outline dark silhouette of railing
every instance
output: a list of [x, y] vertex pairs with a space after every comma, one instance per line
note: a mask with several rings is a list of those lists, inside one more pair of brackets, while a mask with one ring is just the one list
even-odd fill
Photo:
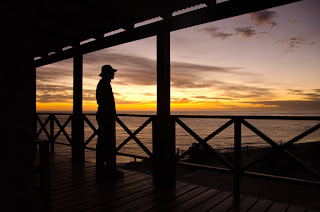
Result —
[[[280, 145], [250, 123], [249, 120], [301, 120], [320, 121], [320, 117], [302, 116], [219, 116], [197, 115], [172, 115], [171, 118], [177, 125], [179, 125], [198, 142], [180, 155], [176, 155], [176, 162], [181, 165], [189, 166], [229, 173], [233, 173], [233, 191], [236, 196], [239, 196], [240, 192], [241, 176], [251, 176], [288, 182], [303, 183], [320, 186], [320, 174], [304, 162], [290, 152], [290, 148], [297, 142], [308, 135], [320, 129], [320, 123], [314, 126], [295, 137]], [[306, 171], [310, 173], [316, 180], [310, 180], [279, 176], [248, 171], [248, 169], [264, 160], [268, 156], [263, 156], [250, 163], [243, 166], [241, 162], [242, 154], [242, 149], [241, 142], [243, 125], [261, 138], [272, 147], [292, 159]], [[148, 125], [152, 123], [153, 133], [155, 126], [154, 124], [157, 116], [153, 115], [118, 114], [116, 118], [117, 123], [126, 131], [129, 136], [122, 142], [116, 148], [118, 156], [119, 155], [142, 159], [152, 159], [153, 155], [151, 151], [137, 138], [137, 134], [143, 130]], [[38, 137], [43, 131], [50, 141], [51, 145], [51, 151], [54, 151], [54, 144], [72, 145], [72, 140], [65, 129], [72, 119], [72, 114], [44, 113], [38, 113], [37, 118], [40, 128], [37, 134]], [[220, 133], [231, 126], [232, 124], [234, 128], [233, 163], [229, 162], [221, 153], [210, 146], [208, 142]], [[180, 119], [225, 119], [227, 122], [203, 139]], [[190, 163], [182, 160], [193, 150], [201, 145], [204, 147], [219, 159], [226, 168]], [[119, 117], [147, 117], [148, 119], [139, 127], [133, 132], [123, 123]], [[132, 138], [149, 157], [132, 154], [119, 152]], [[94, 114], [84, 114], [83, 119], [93, 131], [92, 135], [84, 141], [84, 149], [96, 150], [88, 145], [97, 134], [97, 129], [87, 117], [96, 115]], [[65, 144], [57, 141], [57, 138], [62, 132], [69, 143]], [[62, 125], [56, 117], [60, 115], [69, 116]], [[43, 123], [38, 115], [46, 115], [48, 116]], [[55, 122], [59, 128], [59, 131], [55, 133], [54, 124]], [[45, 127], [49, 124], [49, 132]]]
[[[192, 146], [185, 152], [178, 157], [178, 164], [218, 171], [232, 173], [234, 178], [233, 181], [233, 191], [235, 195], [240, 195], [240, 188], [241, 176], [251, 176], [276, 180], [289, 182], [313, 184], [314, 185], [320, 186], [320, 173], [316, 171], [289, 151], [289, 148], [298, 141], [310, 134], [320, 129], [320, 123], [314, 126], [283, 144], [279, 144], [266, 135], [250, 123], [247, 121], [256, 119], [263, 120], [261, 119], [270, 120], [311, 120], [320, 121], [320, 117], [290, 116], [212, 116], [182, 115], [177, 116], [172, 116], [176, 123], [182, 127], [187, 132], [197, 141], [197, 144]], [[242, 126], [246, 127], [273, 147], [283, 154], [287, 155], [292, 159], [306, 171], [310, 173], [316, 180], [316, 181], [286, 177], [250, 172], [247, 170], [265, 159], [268, 156], [263, 156], [244, 166], [241, 166], [241, 157], [242, 153], [241, 140], [242, 136], [241, 134]], [[233, 164], [227, 160], [217, 151], [208, 144], [208, 141], [212, 139], [220, 133], [232, 125], [234, 125], [234, 139]], [[199, 136], [182, 121], [181, 118], [201, 119], [205, 118], [220, 119], [226, 119], [227, 122], [203, 139]], [[201, 145], [217, 157], [216, 158], [221, 161], [226, 168], [196, 164], [180, 161], [184, 158], [194, 149]]]
[[[137, 134], [142, 131], [145, 127], [154, 121], [155, 117], [154, 115], [117, 114], [116, 120], [119, 125], [124, 129], [129, 136], [119, 145], [117, 146], [116, 150], [116, 154], [129, 157], [143, 159], [152, 159], [152, 152], [141, 142], [139, 138], [137, 138]], [[40, 126], [40, 128], [37, 133], [37, 138], [43, 131], [50, 142], [50, 147], [52, 153], [54, 150], [54, 144], [58, 144], [70, 146], [72, 145], [72, 139], [65, 130], [65, 129], [72, 120], [73, 115], [65, 113], [37, 113], [37, 120]], [[138, 128], [133, 132], [129, 129], [119, 117], [125, 117], [123, 116], [130, 117], [147, 117], [148, 119]], [[148, 156], [148, 157], [143, 156], [120, 152], [120, 151], [132, 138], [139, 146]], [[88, 139], [84, 140], [84, 148], [90, 150], [97, 150], [87, 145], [98, 135], [98, 129], [94, 125], [88, 118], [90, 116], [95, 116], [95, 114], [83, 114], [83, 119], [86, 124], [91, 128], [93, 132]], [[69, 143], [65, 143], [57, 141], [58, 136], [59, 136], [62, 132]], [[68, 117], [63, 124], [58, 120], [57, 116], [66, 116]], [[44, 122], [40, 119], [39, 115], [45, 115], [47, 116]], [[54, 123], [56, 123], [59, 128], [59, 131], [55, 133]], [[49, 123], [49, 133], [46, 127]]]

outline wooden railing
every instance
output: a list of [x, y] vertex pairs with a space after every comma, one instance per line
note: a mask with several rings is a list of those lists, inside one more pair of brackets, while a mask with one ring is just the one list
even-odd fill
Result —
[[[191, 136], [197, 141], [197, 144], [191, 147], [177, 158], [178, 164], [223, 172], [233, 173], [233, 190], [235, 195], [240, 195], [240, 188], [241, 176], [251, 176], [289, 182], [313, 184], [314, 185], [320, 186], [320, 173], [290, 152], [290, 148], [297, 142], [308, 135], [320, 129], [320, 117], [285, 116], [208, 116], [186, 115], [181, 115], [177, 116], [172, 116], [176, 123], [182, 127]], [[267, 155], [260, 157], [254, 161], [242, 166], [241, 157], [242, 159], [242, 127], [244, 126], [262, 139], [273, 148], [292, 159], [297, 164], [312, 175], [315, 180], [297, 179], [297, 178], [278, 176], [274, 175], [257, 173], [248, 171], [248, 169], [252, 167], [267, 158]], [[319, 121], [319, 123], [284, 143], [280, 145], [257, 128], [248, 121], [256, 119], [263, 120], [308, 120]], [[207, 143], [220, 133], [232, 125], [234, 128], [234, 140], [233, 163], [231, 163], [221, 154]], [[187, 119], [224, 119], [227, 121], [220, 127], [203, 139], [198, 135], [181, 120], [182, 118]], [[226, 167], [219, 167], [197, 164], [187, 162], [183, 162], [183, 160], [192, 150], [196, 148], [201, 145], [214, 155]]]
[[[128, 135], [126, 139], [117, 146], [116, 150], [116, 154], [129, 157], [143, 159], [152, 159], [152, 152], [141, 142], [139, 138], [137, 138], [137, 134], [143, 130], [146, 126], [153, 123], [155, 116], [151, 115], [117, 114], [116, 120], [119, 125], [123, 128]], [[37, 113], [37, 120], [40, 126], [39, 130], [37, 132], [37, 138], [43, 131], [46, 136], [50, 141], [50, 147], [52, 153], [54, 150], [54, 144], [58, 144], [70, 146], [72, 145], [72, 139], [66, 131], [66, 127], [71, 123], [73, 115], [65, 113]], [[96, 150], [96, 148], [90, 147], [88, 145], [98, 134], [98, 130], [92, 122], [87, 118], [90, 116], [95, 116], [95, 114], [83, 114], [83, 119], [86, 124], [91, 128], [93, 133], [84, 141], [84, 148], [90, 150]], [[123, 121], [121, 121], [121, 117], [147, 117], [148, 119], [139, 127], [133, 132], [129, 129]], [[149, 157], [127, 153], [121, 152], [120, 151], [132, 138], [139, 146]], [[65, 143], [57, 141], [58, 137], [62, 132], [68, 142], [69, 143]], [[67, 117], [64, 123], [61, 123], [57, 117], [58, 116], [67, 116]], [[38, 115], [47, 116], [43, 122]], [[56, 133], [55, 130], [54, 123], [60, 128]], [[49, 133], [46, 128], [47, 124], [49, 127]], [[149, 142], [152, 143], [152, 141]]]
[[[289, 182], [304, 183], [320, 186], [320, 174], [309, 165], [290, 152], [290, 148], [297, 142], [308, 135], [320, 129], [320, 117], [292, 116], [216, 116], [184, 115], [171, 115], [172, 120], [183, 129], [192, 137], [197, 141], [197, 144], [187, 150], [180, 155], [176, 155], [176, 162], [181, 165], [195, 167], [223, 172], [233, 173], [234, 194], [239, 195], [240, 193], [241, 176], [251, 176]], [[307, 172], [311, 174], [315, 180], [310, 180], [279, 176], [248, 171], [253, 166], [266, 159], [267, 156], [263, 156], [248, 164], [242, 165], [242, 130], [244, 126], [263, 140], [267, 144], [290, 158]], [[143, 159], [153, 159], [153, 153], [138, 139], [137, 134], [143, 130], [147, 126], [151, 123], [154, 130], [154, 124], [156, 119], [156, 115], [146, 115], [118, 114], [116, 120], [119, 125], [123, 128], [129, 136], [116, 147], [117, 153], [119, 155]], [[251, 123], [251, 120], [304, 120], [315, 121], [319, 123], [284, 143], [280, 144], [269, 137]], [[72, 140], [65, 130], [72, 120], [72, 114], [42, 113], [37, 113], [37, 120], [40, 126], [37, 135], [44, 133], [50, 141], [51, 145], [51, 151], [54, 151], [54, 144], [72, 145]], [[229, 161], [217, 150], [208, 144], [208, 140], [213, 140], [219, 134], [228, 128], [233, 125], [233, 162]], [[181, 120], [183, 119], [222, 119], [227, 121], [225, 123], [203, 139]], [[191, 163], [184, 160], [189, 153], [200, 145], [204, 146], [205, 148], [218, 158], [225, 167], [218, 167]], [[144, 123], [133, 132], [125, 125], [121, 118], [126, 116], [129, 117], [146, 117], [147, 119]], [[139, 155], [119, 152], [130, 140], [134, 140], [138, 145], [149, 157]], [[96, 150], [88, 145], [97, 134], [97, 129], [93, 123], [87, 118], [96, 114], [83, 114], [83, 121], [91, 128], [93, 133], [84, 142], [84, 148], [91, 150]], [[62, 143], [56, 140], [61, 132], [69, 143]], [[62, 124], [56, 116], [67, 116]], [[40, 120], [39, 115], [48, 115], [45, 119]], [[55, 122], [59, 129], [57, 132], [54, 128]], [[46, 128], [47, 124], [49, 127], [49, 132]]]

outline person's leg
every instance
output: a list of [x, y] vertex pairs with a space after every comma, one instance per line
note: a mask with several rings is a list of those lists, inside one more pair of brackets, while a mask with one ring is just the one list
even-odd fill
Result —
[[106, 139], [104, 144], [105, 154], [106, 167], [107, 167], [109, 173], [115, 177], [122, 177], [124, 173], [116, 169], [116, 146], [115, 127], [115, 120], [110, 120], [110, 122], [108, 122], [108, 126], [106, 130]]
[[103, 169], [105, 165], [104, 150], [104, 145], [103, 147], [105, 134], [103, 129], [103, 125], [100, 124], [98, 130], [98, 137], [96, 147], [96, 168], [99, 169]]

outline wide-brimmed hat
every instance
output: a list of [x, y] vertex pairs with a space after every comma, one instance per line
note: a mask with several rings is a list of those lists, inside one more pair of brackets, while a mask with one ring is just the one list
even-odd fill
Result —
[[101, 71], [102, 72], [98, 75], [101, 76], [110, 72], [116, 72], [117, 70], [112, 68], [112, 66], [110, 65], [104, 65], [103, 67], [102, 65]]

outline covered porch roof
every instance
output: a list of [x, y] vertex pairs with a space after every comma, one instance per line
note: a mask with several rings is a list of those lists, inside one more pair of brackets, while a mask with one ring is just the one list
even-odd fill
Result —
[[211, 0], [186, 0], [164, 1], [150, 1], [144, 0], [134, 1], [130, 0], [112, 1], [101, 1], [95, 0], [83, 3], [78, 1], [37, 1], [35, 7], [33, 25], [33, 41], [32, 54], [36, 67], [52, 63], [73, 57], [75, 53], [74, 46], [83, 54], [92, 52], [101, 49], [149, 37], [154, 36], [165, 29], [171, 31], [177, 30], [201, 24], [261, 10], [286, 4], [298, 1], [299, 0], [267, 0], [263, 1], [249, 0], [231, 0], [227, 1]]

